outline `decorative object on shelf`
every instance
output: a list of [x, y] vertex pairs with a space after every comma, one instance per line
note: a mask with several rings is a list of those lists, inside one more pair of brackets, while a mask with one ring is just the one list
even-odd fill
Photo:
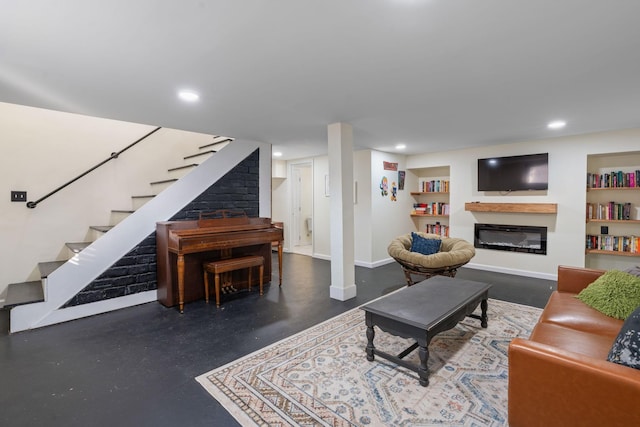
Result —
[[587, 219], [616, 220], [631, 220], [632, 210], [632, 206], [630, 202], [619, 202], [611, 201], [606, 203], [593, 203], [587, 202], [586, 207], [587, 207], [586, 211]]
[[640, 237], [635, 235], [621, 236], [616, 236], [605, 234], [598, 235], [586, 235], [586, 247], [587, 251], [608, 251], [613, 253], [640, 256]]
[[442, 216], [448, 216], [450, 212], [450, 207], [448, 203], [438, 202], [433, 202], [429, 203], [414, 203], [413, 208], [412, 215]]
[[593, 189], [618, 188], [638, 188], [640, 185], [640, 170], [636, 170], [632, 172], [626, 172], [618, 170], [620, 171], [613, 171], [609, 173], [587, 173], [587, 187]]
[[425, 229], [424, 231], [429, 234], [434, 234], [438, 235], [442, 237], [449, 237], [449, 227], [448, 225], [444, 225], [439, 222], [434, 223], [436, 224], [426, 224]]
[[458, 268], [468, 263], [475, 255], [475, 249], [473, 244], [459, 238], [444, 238], [438, 235], [418, 232], [416, 234], [423, 238], [430, 239], [441, 240], [441, 246], [440, 251], [431, 255], [425, 255], [415, 252], [411, 252], [412, 240], [412, 233], [405, 234], [393, 239], [388, 248], [388, 253], [394, 260], [400, 264], [404, 272], [408, 285], [411, 286], [414, 282], [411, 275], [419, 275], [428, 278], [435, 275], [442, 275], [451, 277], [455, 277]]
[[433, 179], [435, 180], [423, 180], [419, 181], [419, 189], [421, 193], [448, 193], [450, 190], [449, 186], [450, 186], [449, 180]]

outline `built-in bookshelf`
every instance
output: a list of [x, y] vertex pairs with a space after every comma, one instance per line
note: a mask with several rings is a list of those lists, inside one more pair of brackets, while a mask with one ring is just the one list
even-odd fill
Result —
[[607, 267], [607, 262], [593, 257], [607, 256], [640, 257], [640, 152], [591, 156], [588, 157], [588, 170], [586, 179], [587, 191], [586, 213], [587, 231], [585, 241], [585, 249], [588, 257], [586, 262], [587, 266], [599, 268]]
[[410, 214], [416, 225], [416, 230], [439, 235], [445, 237], [449, 237], [449, 216], [450, 212], [449, 195], [450, 190], [449, 166], [443, 167], [423, 168], [412, 171], [418, 175], [416, 187], [418, 191], [412, 191], [411, 194], [415, 200]]

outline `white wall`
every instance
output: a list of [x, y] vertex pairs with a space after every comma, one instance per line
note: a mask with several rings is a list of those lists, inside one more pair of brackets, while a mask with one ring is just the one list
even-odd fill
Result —
[[196, 153], [199, 146], [212, 142], [211, 136], [168, 129], [163, 129], [129, 150], [43, 202], [34, 209], [27, 209], [24, 203], [10, 202], [10, 190], [27, 191], [30, 202], [37, 199], [120, 150], [156, 127], [97, 118], [9, 104], [0, 103], [0, 134], [3, 138], [4, 155], [0, 157], [0, 201], [0, 236], [3, 244], [0, 248], [0, 299], [4, 298], [5, 290], [8, 284], [39, 279], [37, 262], [66, 259], [65, 242], [81, 242], [87, 240], [89, 225], [109, 225], [111, 209], [128, 210], [132, 208], [131, 196], [153, 194], [149, 182], [167, 179], [167, 169], [183, 165], [182, 157]]
[[[451, 210], [450, 222], [452, 235], [473, 241], [473, 228], [475, 222], [524, 225], [539, 225], [548, 227], [548, 251], [547, 256], [479, 249], [471, 264], [475, 267], [524, 275], [554, 278], [558, 264], [580, 266], [585, 266], [585, 253], [584, 248], [587, 156], [591, 154], [639, 150], [640, 129], [618, 131], [476, 148], [411, 156], [407, 160], [407, 167], [412, 169], [433, 166], [450, 165], [451, 179], [451, 192], [450, 196]], [[549, 152], [549, 191], [517, 192], [506, 195], [477, 191], [477, 159], [485, 157], [540, 153]], [[464, 210], [464, 203], [473, 201], [490, 202], [523, 202], [558, 203], [558, 211], [556, 215], [511, 214], [472, 213]], [[638, 258], [629, 258], [628, 263], [638, 263]]]
[[285, 240], [284, 249], [288, 250], [289, 246], [288, 229], [289, 223], [288, 206], [289, 202], [288, 197], [288, 184], [289, 180], [285, 178], [272, 178], [272, 192], [271, 196], [272, 208], [271, 217], [274, 222], [284, 222]]
[[329, 173], [328, 156], [313, 158], [313, 171], [314, 191], [313, 200], [314, 210], [313, 214], [314, 220], [314, 239], [313, 243], [314, 249], [314, 256], [325, 259], [330, 259], [330, 202], [330, 198], [325, 195], [325, 178]]
[[373, 233], [371, 233], [372, 207], [371, 172], [371, 150], [361, 150], [354, 152], [354, 199], [355, 203], [354, 208], [354, 258], [356, 265], [370, 265], [372, 260], [372, 244]]
[[[354, 179], [355, 183], [354, 228], [355, 242], [354, 253], [356, 265], [371, 267], [390, 262], [391, 258], [387, 255], [387, 246], [393, 237], [412, 231], [415, 227], [409, 216], [406, 204], [411, 198], [407, 186], [404, 191], [396, 191], [397, 201], [391, 201], [391, 182], [398, 182], [398, 172], [383, 170], [383, 161], [398, 163], [398, 170], [405, 170], [405, 156], [401, 155], [384, 153], [371, 150], [354, 151]], [[330, 198], [325, 195], [325, 178], [328, 174], [328, 157], [323, 156], [310, 159], [298, 159], [291, 163], [313, 160], [313, 182], [314, 256], [323, 259], [330, 259], [330, 222], [329, 218]], [[382, 198], [379, 186], [382, 176], [387, 176], [389, 183], [389, 194]], [[284, 200], [283, 192], [291, 190], [281, 184], [274, 192], [274, 200]]]
[[[391, 260], [387, 252], [387, 248], [390, 242], [398, 236], [415, 230], [415, 226], [409, 215], [414, 199], [410, 196], [411, 188], [405, 181], [405, 189], [396, 191], [396, 201], [391, 201], [392, 186], [394, 182], [398, 186], [398, 172], [406, 169], [406, 156], [376, 151], [371, 151], [371, 183], [372, 215], [370, 227], [372, 238], [372, 245], [371, 262], [373, 267]], [[383, 176], [387, 177], [388, 183], [388, 195], [382, 197], [380, 185]], [[398, 163], [398, 171], [385, 170], [382, 161]]]

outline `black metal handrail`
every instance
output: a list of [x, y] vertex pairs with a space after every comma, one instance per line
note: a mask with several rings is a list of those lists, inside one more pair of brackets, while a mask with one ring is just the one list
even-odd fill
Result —
[[106, 159], [59, 187], [37, 200], [27, 202], [26, 206], [31, 209], [35, 208], [38, 204], [59, 191], [103, 165], [113, 159], [116, 159], [121, 154], [156, 132], [162, 128], [158, 127], [140, 138], [118, 152], [114, 152]]

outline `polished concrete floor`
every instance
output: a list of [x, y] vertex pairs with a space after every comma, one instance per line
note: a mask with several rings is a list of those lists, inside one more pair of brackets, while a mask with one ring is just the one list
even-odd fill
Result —
[[[329, 299], [330, 263], [303, 255], [285, 254], [282, 289], [278, 287], [277, 267], [271, 285], [267, 286], [263, 298], [256, 290], [225, 299], [220, 309], [200, 301], [188, 304], [182, 316], [176, 310], [152, 303], [62, 324], [11, 335], [0, 335], [0, 426], [232, 426], [238, 423], [193, 379], [199, 375], [405, 285], [404, 276], [396, 263], [372, 269], [356, 267], [357, 297], [345, 302]], [[556, 282], [462, 268], [457, 277], [493, 283], [489, 297], [540, 307], [544, 306]]]

